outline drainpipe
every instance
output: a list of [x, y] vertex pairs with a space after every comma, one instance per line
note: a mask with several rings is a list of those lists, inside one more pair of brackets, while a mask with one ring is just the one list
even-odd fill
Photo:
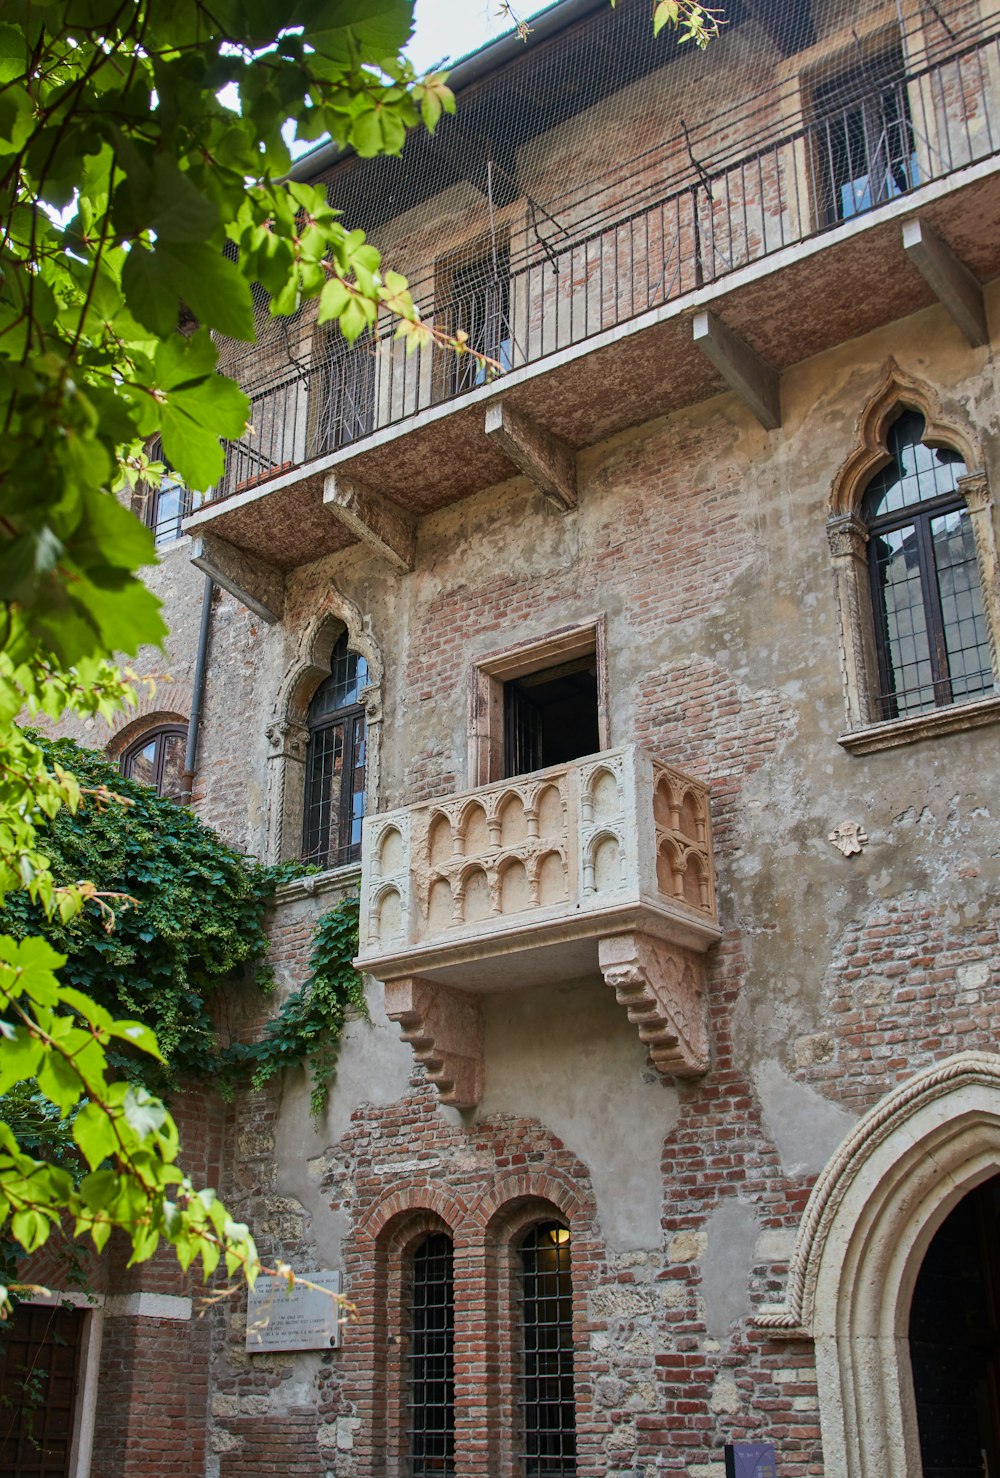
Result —
[[188, 730], [184, 769], [181, 785], [180, 804], [190, 805], [194, 778], [197, 768], [199, 733], [203, 704], [208, 649], [211, 621], [211, 610], [214, 582], [212, 576], [206, 575], [204, 582], [200, 628], [193, 680], [192, 702]]

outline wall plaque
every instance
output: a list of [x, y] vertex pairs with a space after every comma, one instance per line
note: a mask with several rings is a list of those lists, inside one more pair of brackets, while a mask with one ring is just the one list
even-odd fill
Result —
[[246, 1348], [250, 1352], [312, 1350], [325, 1350], [341, 1346], [341, 1305], [336, 1295], [340, 1294], [341, 1278], [339, 1271], [322, 1270], [297, 1275], [317, 1287], [308, 1287], [299, 1280], [289, 1289], [285, 1278], [260, 1274], [248, 1298]]
[[725, 1445], [725, 1462], [727, 1478], [776, 1478], [775, 1454], [773, 1443], [736, 1443]]

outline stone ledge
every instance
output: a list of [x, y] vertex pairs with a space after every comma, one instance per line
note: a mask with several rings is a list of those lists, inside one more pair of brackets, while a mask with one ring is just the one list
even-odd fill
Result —
[[276, 889], [271, 902], [271, 906], [293, 903], [311, 897], [336, 892], [346, 896], [360, 889], [361, 863], [351, 863], [283, 883]]
[[837, 742], [851, 754], [865, 754], [908, 744], [962, 730], [980, 727], [1000, 720], [1000, 694], [995, 696], [933, 710], [909, 717], [892, 720], [839, 735]]

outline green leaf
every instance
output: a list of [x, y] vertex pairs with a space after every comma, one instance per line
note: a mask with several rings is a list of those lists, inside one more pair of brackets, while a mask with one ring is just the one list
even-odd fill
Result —
[[144, 1089], [130, 1086], [124, 1098], [124, 1114], [129, 1126], [140, 1140], [145, 1140], [159, 1131], [164, 1125], [168, 1117], [166, 1109], [162, 1102]]

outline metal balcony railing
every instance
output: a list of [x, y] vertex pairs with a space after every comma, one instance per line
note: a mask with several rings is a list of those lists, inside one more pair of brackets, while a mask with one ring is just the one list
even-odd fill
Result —
[[[869, 91], [859, 90], [861, 75], [815, 97], [816, 117], [710, 172], [693, 163], [690, 177], [671, 191], [608, 223], [606, 209], [569, 229], [549, 221], [549, 236], [509, 265], [507, 256], [483, 258], [478, 281], [466, 266], [460, 294], [441, 290], [440, 277], [410, 282], [415, 302], [434, 305], [427, 317], [451, 331], [464, 327], [471, 346], [494, 362], [493, 370], [435, 347], [407, 357], [389, 322], [348, 350], [336, 339], [336, 351], [253, 394], [248, 434], [229, 448], [224, 476], [212, 495], [217, 500], [248, 489], [411, 417], [430, 406], [470, 395], [491, 376], [536, 363], [788, 247], [810, 240], [919, 187], [996, 154], [1000, 145], [1000, 38], [994, 34], [916, 71], [870, 80]], [[649, 195], [650, 182], [638, 182], [636, 191]]]

